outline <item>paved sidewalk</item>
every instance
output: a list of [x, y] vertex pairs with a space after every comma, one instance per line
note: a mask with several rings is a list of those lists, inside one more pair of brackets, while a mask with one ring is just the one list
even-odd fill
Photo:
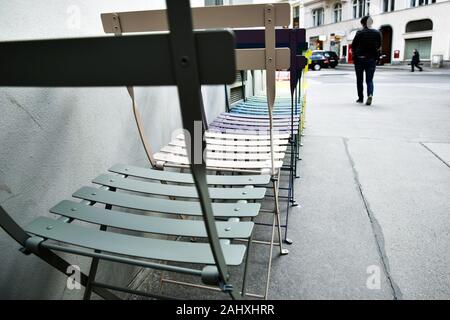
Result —
[[[299, 232], [294, 259], [299, 261], [296, 270], [286, 271], [290, 275], [298, 275], [299, 298], [321, 298], [446, 299], [450, 298], [450, 105], [450, 76], [445, 74], [409, 73], [380, 70], [375, 77], [375, 99], [372, 107], [354, 103], [356, 92], [353, 72], [337, 69], [309, 73], [307, 128], [303, 151], [302, 176], [297, 195], [303, 206], [295, 220]], [[370, 271], [380, 269], [381, 286], [379, 290], [366, 288], [365, 283]]]
[[[377, 72], [374, 106], [369, 107], [355, 103], [354, 74], [344, 70], [309, 72], [307, 127], [300, 169], [301, 178], [296, 181], [296, 196], [301, 206], [293, 209], [290, 218], [289, 236], [295, 243], [289, 247], [290, 255], [280, 257], [275, 247], [269, 299], [450, 299], [450, 148], [450, 76], [386, 71]], [[226, 299], [225, 294], [169, 284], [160, 285], [160, 272], [137, 274], [133, 286], [142, 290], [177, 296], [204, 299]], [[267, 269], [268, 246], [258, 244], [252, 247], [248, 290], [253, 293], [263, 294]], [[255, 239], [270, 240], [270, 228], [257, 225]], [[232, 268], [232, 282], [238, 285], [244, 268]], [[164, 277], [177, 280], [198, 282], [198, 279], [165, 273]], [[282, 82], [278, 89], [279, 95], [289, 95], [289, 82]], [[271, 215], [262, 213], [258, 220], [271, 223]], [[273, 205], [268, 200], [263, 206]]]

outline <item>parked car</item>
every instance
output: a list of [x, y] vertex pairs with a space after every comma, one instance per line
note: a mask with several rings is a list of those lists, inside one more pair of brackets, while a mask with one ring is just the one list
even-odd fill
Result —
[[321, 53], [313, 53], [310, 58], [311, 59], [311, 63], [310, 68], [316, 71], [318, 71], [322, 69], [323, 68], [328, 68], [330, 63], [328, 58], [324, 55]]
[[338, 56], [334, 51], [316, 50], [312, 52], [314, 53], [312, 54], [316, 53], [324, 55], [329, 61], [329, 67], [334, 68], [338, 65], [339, 61], [339, 57]]

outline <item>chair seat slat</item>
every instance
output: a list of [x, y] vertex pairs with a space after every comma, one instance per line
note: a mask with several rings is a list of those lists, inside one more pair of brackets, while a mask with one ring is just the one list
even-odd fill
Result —
[[[248, 135], [242, 134], [244, 135], [225, 134], [214, 132], [207, 131], [205, 134], [206, 137], [210, 137], [220, 139], [244, 140], [266, 140], [270, 139], [270, 135]], [[289, 139], [289, 135], [287, 134], [274, 134], [274, 139], [278, 140], [282, 140]], [[184, 137], [184, 135], [180, 135], [179, 137]]]
[[[101, 203], [124, 208], [163, 213], [184, 215], [201, 216], [202, 212], [200, 203], [192, 201], [171, 200], [127, 194], [120, 192], [114, 192], [102, 190], [90, 187], [83, 187], [72, 195], [74, 197], [80, 199]], [[215, 217], [253, 217], [257, 215], [261, 205], [257, 203], [213, 203], [212, 205]]]
[[[194, 182], [191, 174], [156, 170], [152, 169], [126, 165], [122, 164], [118, 164], [109, 169], [110, 172], [136, 177], [176, 183], [193, 184]], [[242, 176], [212, 175], [208, 175], [207, 180], [208, 184], [213, 185], [235, 186], [252, 185], [267, 185], [270, 181], [270, 175], [248, 175]]]
[[[213, 168], [236, 169], [256, 169], [254, 170], [271, 169], [271, 160], [253, 161], [240, 161], [224, 160], [206, 159], [206, 164], [208, 168]], [[182, 165], [188, 165], [189, 163], [188, 157], [171, 154], [163, 153], [155, 153], [154, 158], [158, 161], [165, 162]], [[274, 168], [281, 168], [283, 164], [283, 161], [274, 161]]]
[[[250, 152], [257, 153], [261, 153], [270, 152], [270, 146], [230, 146], [218, 145], [208, 144], [207, 146], [207, 150], [210, 151], [217, 151], [230, 152], [245, 153]], [[287, 148], [287, 145], [278, 145], [274, 146], [274, 152], [285, 152]], [[184, 149], [184, 144], [179, 143], [175, 143], [171, 145], [173, 145], [179, 147], [183, 147]]]
[[[127, 235], [109, 232], [100, 231], [43, 217], [39, 217], [26, 227], [25, 230], [30, 233], [41, 237], [85, 248], [93, 249], [110, 253], [138, 258], [200, 264], [214, 264], [214, 260], [208, 243], [195, 243], [155, 239]], [[242, 262], [246, 249], [244, 245], [222, 245], [225, 260], [228, 265], [238, 265]]]
[[[197, 237], [207, 237], [203, 220], [188, 220], [174, 219], [143, 215], [134, 214], [99, 208], [71, 201], [66, 200], [61, 202], [50, 210], [50, 212], [70, 218], [95, 224], [121, 229], [147, 233], [176, 236]], [[217, 222], [216, 224], [220, 238], [226, 239], [241, 238], [246, 238], [250, 237], [254, 224], [253, 222]]]
[[[235, 160], [267, 160], [271, 159], [271, 155], [269, 152], [263, 153], [243, 153], [221, 152], [212, 152], [208, 151], [206, 155], [208, 159], [212, 159]], [[174, 154], [178, 155], [187, 156], [187, 152], [185, 148], [172, 146], [166, 146], [161, 149], [161, 152]], [[279, 160], [285, 157], [285, 153], [274, 153], [274, 159]]]
[[[185, 198], [198, 198], [198, 194], [196, 188], [192, 186], [180, 186], [163, 184], [124, 178], [107, 174], [103, 174], [94, 179], [93, 183], [118, 189], [142, 193], [164, 196], [169, 196]], [[211, 199], [222, 200], [263, 200], [266, 190], [265, 188], [209, 188], [209, 192]]]

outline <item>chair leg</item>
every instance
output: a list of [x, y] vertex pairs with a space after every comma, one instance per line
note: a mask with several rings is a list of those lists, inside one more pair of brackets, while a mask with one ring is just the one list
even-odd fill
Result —
[[295, 144], [294, 140], [291, 144], [291, 157], [290, 178], [289, 182], [290, 186], [290, 191], [289, 189], [290, 195], [290, 204], [295, 207], [295, 206], [299, 206], [298, 205], [295, 199], [295, 181], [297, 169], [296, 158], [297, 157], [296, 152], [296, 150], [294, 154], [294, 149], [296, 148]]
[[[167, 279], [165, 276], [166, 276], [166, 272], [163, 270], [162, 270], [160, 275], [160, 279], [159, 292], [162, 293], [163, 289], [163, 287]], [[181, 236], [177, 236], [175, 240], [175, 241], [179, 241], [182, 237]], [[196, 240], [193, 238], [192, 238], [189, 240], [193, 242]], [[165, 261], [161, 263], [163, 263], [167, 265], [168, 263], [169, 262]], [[183, 216], [179, 216], [179, 218], [183, 220], [184, 218]]]
[[295, 169], [291, 167], [291, 169], [289, 179], [289, 186], [290, 184], [289, 191], [289, 199], [287, 203], [286, 209], [285, 230], [284, 239], [284, 243], [290, 245], [294, 244], [292, 240], [288, 238], [289, 222], [289, 217], [291, 206], [295, 206], [294, 191], [294, 178], [293, 173], [294, 175], [293, 169]]
[[274, 215], [273, 218], [272, 229], [270, 245], [269, 254], [268, 269], [266, 279], [266, 286], [265, 290], [264, 299], [267, 300], [268, 298], [270, 285], [271, 275], [272, 262], [273, 258], [273, 253], [274, 241], [275, 231], [276, 215]]
[[[90, 300], [91, 298], [92, 290], [93, 288], [92, 283], [95, 282], [95, 278], [98, 270], [99, 262], [99, 258], [92, 258], [90, 269], [88, 277], [84, 294], [83, 300]], [[100, 228], [101, 231], [106, 231], [107, 227], [103, 225]], [[95, 253], [100, 253], [100, 251], [96, 250]]]
[[[92, 291], [93, 288], [92, 283], [95, 282], [96, 275], [98, 271], [99, 262], [100, 262], [99, 258], [92, 258], [90, 269], [88, 277], [84, 294], [83, 299], [84, 300], [89, 300], [91, 299]], [[100, 229], [102, 231], [107, 231], [107, 226], [101, 224]], [[112, 206], [110, 205], [105, 205], [105, 209], [108, 210], [112, 210]], [[114, 192], [116, 191], [115, 188], [111, 188], [110, 190]], [[99, 253], [101, 252], [97, 250], [94, 252]]]
[[245, 264], [244, 271], [242, 289], [241, 296], [244, 297], [245, 297], [246, 293], [248, 270], [249, 268], [250, 252], [252, 246], [253, 236], [253, 232], [248, 242], [247, 249]]
[[274, 239], [275, 231], [275, 227], [276, 217], [274, 214], [273, 218], [272, 229], [270, 246], [269, 253], [268, 269], [267, 273], [266, 282], [266, 287], [265, 291], [264, 298], [266, 301], [268, 299], [270, 284], [271, 276], [271, 272], [273, 256]]
[[[281, 222], [280, 216], [279, 201], [279, 194], [278, 196], [279, 190], [279, 185], [280, 173], [279, 171], [277, 179], [273, 179], [273, 185], [275, 201], [274, 223], [277, 222], [278, 234], [280, 250], [280, 255], [285, 255], [289, 253], [288, 249], [283, 249], [282, 241]], [[275, 225], [272, 227], [275, 228]]]

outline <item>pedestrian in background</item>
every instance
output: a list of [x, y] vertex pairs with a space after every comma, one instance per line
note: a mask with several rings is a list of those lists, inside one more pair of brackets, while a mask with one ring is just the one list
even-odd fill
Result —
[[420, 62], [420, 55], [416, 48], [415, 50], [414, 48], [413, 53], [413, 54], [411, 62], [411, 72], [414, 72], [415, 69], [414, 68], [416, 67], [420, 70], [418, 71], [423, 71], [422, 67], [419, 66]]
[[357, 32], [354, 38], [352, 45], [357, 83], [358, 99], [356, 102], [360, 103], [364, 103], [364, 89], [363, 84], [364, 72], [366, 77], [367, 93], [368, 99], [367, 97], [366, 105], [371, 105], [372, 103], [374, 88], [373, 80], [377, 62], [380, 57], [382, 38], [381, 34], [378, 30], [372, 29], [373, 19], [369, 16], [365, 16], [361, 20], [362, 29]]

